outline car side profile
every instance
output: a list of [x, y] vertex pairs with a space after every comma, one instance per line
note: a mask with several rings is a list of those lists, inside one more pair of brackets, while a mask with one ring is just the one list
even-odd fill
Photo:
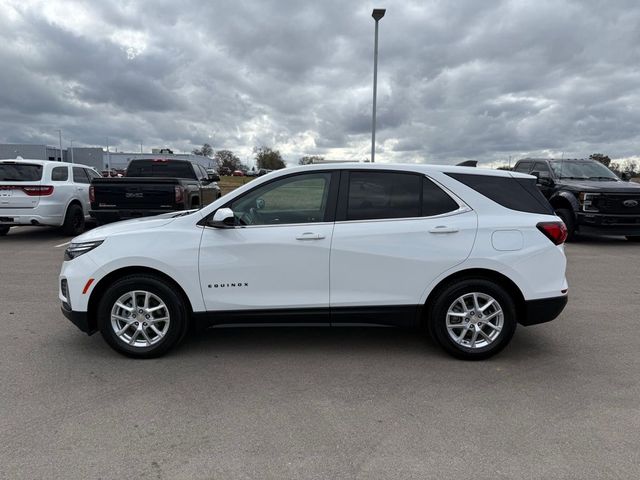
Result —
[[508, 344], [518, 324], [530, 325], [553, 320], [567, 303], [566, 261], [563, 246], [567, 230], [535, 186], [535, 177], [509, 172], [437, 165], [342, 164], [305, 166], [281, 170], [256, 179], [200, 210], [126, 221], [94, 229], [74, 239], [67, 249], [59, 278], [59, 295], [64, 315], [88, 335], [100, 330], [107, 343], [120, 353], [139, 358], [159, 356], [178, 344], [190, 326], [197, 328], [234, 324], [308, 324], [334, 326], [359, 324], [410, 327], [426, 331], [450, 354], [465, 359], [483, 359], [497, 353]]
[[89, 219], [90, 204], [89, 199], [89, 184], [93, 178], [99, 178], [100, 174], [90, 166], [72, 163], [17, 158], [9, 160], [0, 160], [0, 235], [6, 235], [11, 227], [24, 225], [61, 227], [66, 235], [78, 235], [84, 231], [85, 220]]

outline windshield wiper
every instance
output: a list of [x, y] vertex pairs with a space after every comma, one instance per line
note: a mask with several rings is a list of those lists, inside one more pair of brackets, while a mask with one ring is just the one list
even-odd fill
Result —
[[592, 176], [588, 178], [589, 180], [593, 179], [598, 180], [603, 180], [616, 181], [616, 179], [611, 177], [605, 176]]
[[561, 176], [560, 179], [565, 179], [582, 180], [588, 180], [588, 177], [584, 177], [566, 176]]

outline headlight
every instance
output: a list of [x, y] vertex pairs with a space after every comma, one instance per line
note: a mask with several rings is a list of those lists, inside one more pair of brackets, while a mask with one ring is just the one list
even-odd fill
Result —
[[588, 212], [598, 212], [598, 208], [595, 205], [595, 203], [600, 194], [598, 193], [589, 193], [581, 192], [579, 195], [579, 202], [581, 206], [583, 211]]
[[64, 253], [64, 260], [66, 261], [71, 260], [90, 251], [94, 249], [103, 243], [103, 241], [92, 241], [94, 242], [71, 243], [67, 248]]

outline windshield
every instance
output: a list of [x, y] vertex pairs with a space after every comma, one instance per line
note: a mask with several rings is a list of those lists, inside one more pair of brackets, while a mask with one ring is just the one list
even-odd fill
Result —
[[599, 180], [605, 181], [618, 180], [618, 178], [614, 173], [601, 163], [594, 161], [559, 161], [555, 162], [550, 162], [554, 173], [558, 177], [562, 179]]
[[2, 163], [1, 163], [0, 164], [0, 181], [27, 181], [32, 182], [41, 180], [42, 174], [42, 166], [33, 164]]

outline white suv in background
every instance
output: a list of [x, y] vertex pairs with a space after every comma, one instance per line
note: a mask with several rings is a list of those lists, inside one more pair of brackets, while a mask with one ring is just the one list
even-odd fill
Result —
[[61, 162], [23, 159], [19, 158], [12, 160], [0, 160], [0, 235], [6, 235], [12, 226], [26, 225], [39, 226], [60, 226], [66, 235], [78, 235], [84, 231], [85, 220], [89, 218], [89, 185], [92, 178], [100, 177], [99, 173], [92, 168], [84, 165]]
[[101, 227], [75, 238], [67, 249], [59, 280], [59, 296], [64, 314], [88, 335], [99, 330], [113, 349], [136, 358], [162, 355], [182, 339], [190, 323], [197, 327], [247, 323], [305, 323], [337, 326], [359, 324], [413, 327], [427, 331], [447, 352], [465, 359], [481, 359], [497, 353], [508, 344], [518, 324], [529, 325], [550, 321], [560, 314], [567, 302], [566, 262], [563, 246], [567, 230], [538, 190], [533, 176], [509, 172], [450, 166], [349, 164], [307, 166], [280, 170], [251, 182], [198, 211], [168, 214]]

